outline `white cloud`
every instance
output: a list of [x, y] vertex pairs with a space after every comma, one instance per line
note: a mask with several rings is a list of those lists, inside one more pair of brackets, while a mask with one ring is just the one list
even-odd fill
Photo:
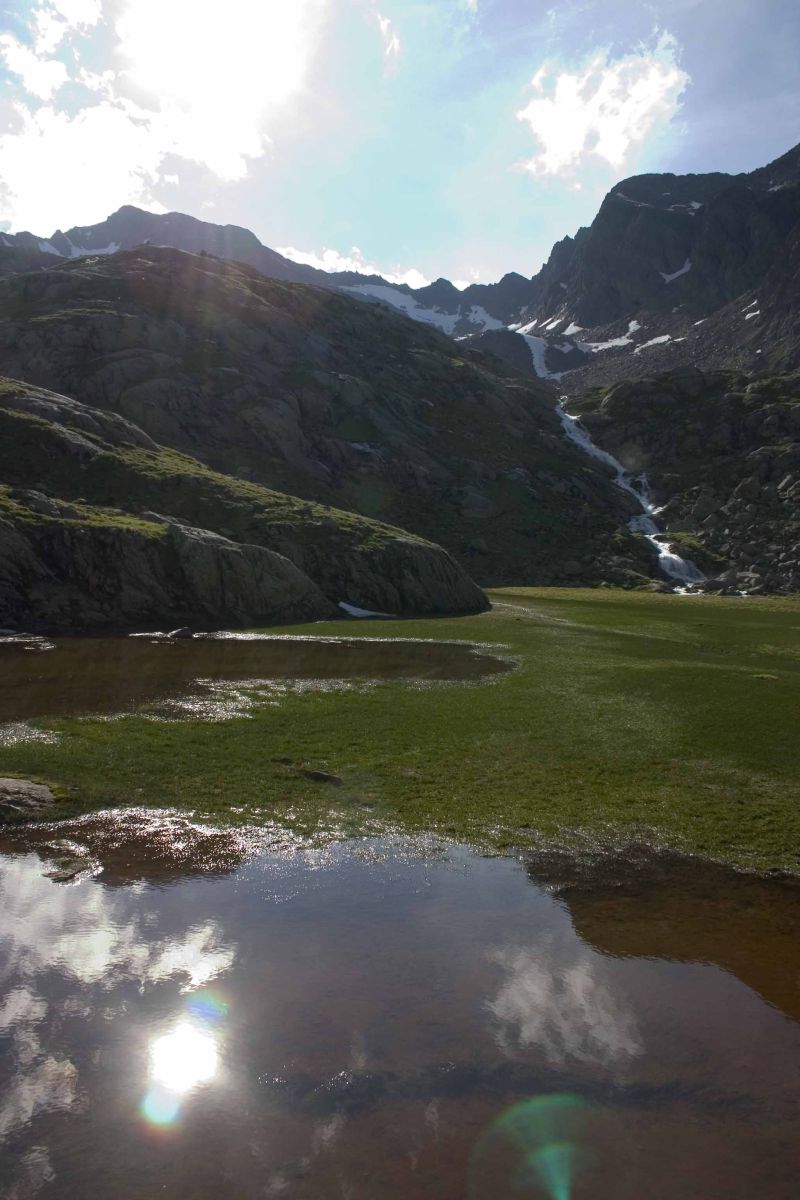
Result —
[[277, 248], [279, 253], [293, 261], [314, 267], [327, 272], [354, 272], [367, 275], [378, 275], [389, 282], [396, 284], [404, 283], [413, 288], [428, 286], [430, 280], [415, 268], [401, 270], [397, 268], [386, 270], [365, 260], [362, 253], [358, 247], [352, 247], [348, 256], [329, 248], [324, 248], [321, 253], [300, 250], [291, 246]]
[[0, 57], [9, 71], [20, 79], [25, 90], [31, 95], [43, 100], [48, 100], [69, 78], [67, 68], [61, 61], [42, 59], [33, 51], [19, 42], [11, 35], [2, 35], [0, 39]]
[[127, 107], [104, 101], [71, 117], [49, 106], [40, 108], [35, 114], [21, 108], [22, 129], [18, 132], [0, 135], [0, 158], [9, 193], [6, 204], [14, 228], [26, 228], [48, 235], [58, 223], [64, 228], [101, 220], [125, 202], [142, 202], [155, 179], [164, 151], [146, 123]]
[[676, 61], [677, 45], [672, 37], [662, 33], [652, 46], [612, 61], [605, 50], [598, 51], [578, 71], [559, 71], [550, 63], [543, 64], [530, 83], [536, 96], [516, 116], [528, 124], [540, 145], [538, 153], [522, 165], [534, 174], [565, 174], [574, 169], [588, 153], [599, 156], [618, 169], [623, 165], [631, 149], [642, 142], [657, 124], [668, 122], [677, 110], [679, 98], [690, 79]]
[[52, 53], [68, 34], [94, 26], [99, 22], [102, 14], [100, 0], [48, 0], [33, 10], [35, 33], [35, 47], [37, 54]]
[[[153, 208], [152, 191], [168, 154], [194, 161], [226, 181], [240, 180], [247, 174], [249, 162], [265, 153], [269, 140], [264, 124], [272, 113], [303, 88], [316, 45], [319, 20], [328, 0], [259, 0], [227, 0], [223, 15], [206, 0], [122, 0], [114, 30], [119, 71], [91, 72], [80, 66], [77, 53], [72, 78], [93, 93], [88, 104], [74, 113], [16, 102], [14, 127], [0, 133], [3, 213], [13, 226], [48, 231], [56, 224], [86, 223], [100, 219], [124, 203], [138, 203]], [[30, 94], [47, 101], [69, 76], [66, 66], [44, 58], [66, 34], [90, 27], [101, 17], [100, 0], [53, 0], [33, 10], [37, 55], [7, 37], [0, 48]]]
[[247, 174], [247, 160], [262, 155], [268, 140], [263, 129], [264, 115], [296, 94], [303, 85], [313, 49], [315, 20], [322, 7], [322, 0], [258, 0], [227, 0], [222, 13], [216, 5], [195, 0], [130, 0], [116, 24], [121, 56], [128, 62], [127, 77], [157, 109], [152, 122], [167, 149], [206, 166], [224, 180], [238, 180]]
[[66, 22], [70, 28], [86, 27], [95, 25], [100, 20], [102, 13], [101, 0], [48, 0], [46, 7], [56, 11]]
[[393, 28], [391, 20], [378, 13], [376, 15], [382, 38], [384, 47], [384, 53], [387, 58], [397, 57], [400, 53], [401, 45], [399, 37], [397, 33]]

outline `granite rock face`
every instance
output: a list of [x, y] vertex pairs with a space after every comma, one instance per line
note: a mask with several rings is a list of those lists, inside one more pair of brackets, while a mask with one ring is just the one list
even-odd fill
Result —
[[117, 416], [15, 381], [0, 381], [0, 532], [0, 627], [57, 630], [187, 625], [201, 627], [319, 620], [336, 614], [339, 600], [403, 615], [481, 611], [487, 605], [483, 593], [442, 548], [385, 525], [264, 489], [211, 471], [191, 459], [164, 449], [132, 424]]
[[721, 581], [721, 589], [787, 593], [800, 591], [800, 377], [796, 374], [756, 377], [732, 371], [705, 372], [688, 368], [645, 379], [623, 383], [573, 398], [570, 404], [598, 444], [618, 457], [629, 469], [646, 472], [656, 501], [665, 506], [659, 516], [670, 532], [680, 553], [695, 560], [708, 575]]
[[315, 620], [332, 615], [333, 607], [315, 584], [286, 559], [262, 547], [240, 545], [211, 532], [177, 524], [153, 526], [93, 521], [91, 512], [51, 503], [53, 511], [42, 517], [38, 492], [31, 495], [32, 508], [25, 508], [26, 492], [17, 490], [13, 497], [19, 511], [13, 519], [0, 519], [0, 622], [25, 630], [70, 631], [85, 629], [122, 629], [189, 622], [195, 627]]
[[[479, 584], [569, 582], [563, 563], [580, 561], [582, 582], [629, 582], [652, 572], [653, 559], [625, 529], [627, 503], [604, 469], [566, 442], [556, 412], [556, 391], [397, 313], [330, 290], [266, 279], [250, 268], [149, 245], [139, 250], [66, 262], [44, 271], [0, 281], [0, 370], [128, 423], [160, 447], [179, 451], [228, 476], [362, 516], [443, 546]], [[341, 596], [356, 604], [392, 612], [421, 569], [418, 549], [415, 567], [389, 574], [381, 598]], [[172, 486], [168, 505], [153, 495], [146, 505], [205, 528], [218, 528], [188, 498], [193, 482]], [[337, 547], [290, 550], [277, 533], [268, 544], [318, 580], [336, 560]], [[401, 539], [391, 557], [397, 564], [409, 555]], [[69, 427], [85, 440], [88, 429], [71, 416]], [[349, 581], [354, 561], [335, 567]], [[107, 490], [100, 502], [123, 504]]]

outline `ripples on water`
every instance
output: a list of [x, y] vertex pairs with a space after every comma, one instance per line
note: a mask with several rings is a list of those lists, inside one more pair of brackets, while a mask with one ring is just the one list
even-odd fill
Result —
[[[800, 907], [796, 889], [688, 864], [632, 858], [578, 869], [570, 861], [489, 859], [429, 840], [372, 839], [312, 851], [276, 832], [212, 830], [166, 815], [129, 813], [4, 834], [0, 861], [1, 1034], [5, 1050], [0, 1068], [0, 1195], [109, 1200], [295, 1197], [357, 1200], [527, 1196], [564, 1200], [784, 1199], [796, 1195]], [[46, 876], [67, 845], [82, 848], [84, 867], [66, 884]]]

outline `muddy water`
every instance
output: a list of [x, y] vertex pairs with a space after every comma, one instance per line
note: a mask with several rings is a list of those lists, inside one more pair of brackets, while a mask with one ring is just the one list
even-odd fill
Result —
[[[187, 822], [129, 814], [123, 824], [96, 816], [58, 828], [6, 834], [0, 865], [0, 1030], [5, 1052], [0, 1060], [0, 1194], [99, 1200], [206, 1200], [284, 1197], [365, 1200], [543, 1197], [553, 1200], [785, 1200], [798, 1194], [800, 899], [795, 889], [671, 863], [629, 862], [600, 868], [480, 858], [463, 849], [394, 840], [357, 842], [315, 852], [282, 843], [279, 835], [195, 831]], [[84, 848], [87, 871], [68, 886], [46, 877], [53, 856], [67, 843]]]
[[267, 695], [284, 683], [324, 688], [354, 681], [404, 680], [426, 682], [476, 680], [507, 671], [511, 665], [485, 648], [467, 643], [391, 639], [240, 635], [207, 635], [184, 640], [162, 640], [146, 637], [53, 639], [0, 638], [0, 723], [39, 717], [133, 712], [169, 701], [179, 714], [180, 704], [191, 715], [201, 715], [204, 700], [211, 714], [231, 696], [219, 685], [239, 683], [259, 688]]

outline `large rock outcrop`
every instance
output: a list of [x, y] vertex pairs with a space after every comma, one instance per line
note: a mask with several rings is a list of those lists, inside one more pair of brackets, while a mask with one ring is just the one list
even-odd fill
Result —
[[385, 525], [218, 474], [187, 457], [164, 449], [125, 418], [16, 381], [0, 381], [0, 498], [0, 625], [65, 629], [187, 623], [195, 626], [313, 620], [333, 615], [339, 602], [401, 615], [474, 612], [488, 606], [482, 592], [443, 548]]
[[[626, 501], [601, 466], [566, 442], [556, 412], [554, 390], [407, 318], [330, 290], [265, 279], [252, 269], [150, 245], [135, 251], [62, 263], [49, 270], [0, 281], [0, 369], [129, 421], [156, 443], [192, 456], [220, 472], [396, 526], [446, 547], [481, 584], [627, 581], [653, 570], [651, 559], [625, 530]], [[162, 511], [206, 524], [195, 512], [162, 505]], [[378, 607], [395, 609], [388, 595]]]
[[288, 560], [260, 546], [242, 545], [208, 531], [174, 523], [137, 521], [86, 506], [65, 505], [39, 493], [21, 489], [0, 494], [0, 626], [52, 632], [190, 624], [195, 627], [261, 624], [323, 619], [336, 611], [318, 587]]

